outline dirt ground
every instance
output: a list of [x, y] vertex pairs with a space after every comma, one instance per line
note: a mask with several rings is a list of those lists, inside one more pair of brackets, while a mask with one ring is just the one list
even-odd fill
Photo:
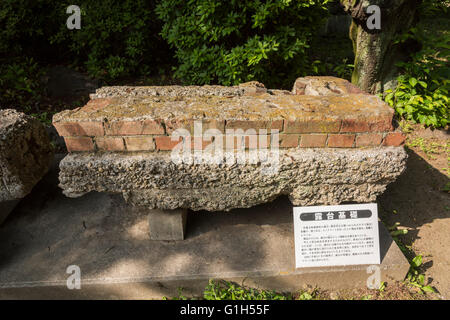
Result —
[[436, 290], [436, 294], [424, 294], [418, 289], [405, 282], [385, 283], [386, 287], [381, 290], [358, 289], [354, 290], [346, 290], [335, 292], [323, 291], [318, 288], [308, 290], [315, 299], [386, 300], [411, 300], [450, 299], [450, 150], [450, 133], [449, 129], [434, 130], [426, 129], [422, 126], [402, 123], [402, 130], [407, 134], [406, 149], [409, 156], [406, 169], [396, 182], [392, 183], [378, 200], [380, 220], [389, 228], [399, 222], [397, 229], [408, 230], [407, 234], [397, 237], [406, 247], [406, 256], [410, 260], [417, 255], [422, 255], [424, 261], [419, 271], [425, 275], [425, 285], [429, 285]]
[[422, 270], [425, 274], [429, 284], [436, 289], [443, 299], [450, 299], [450, 195], [449, 191], [450, 157], [450, 130], [435, 130], [425, 129], [418, 125], [405, 125], [403, 130], [409, 132], [406, 144], [409, 157], [406, 170], [395, 183], [389, 185], [386, 191], [379, 199], [380, 218], [389, 227], [399, 222], [401, 228], [407, 228], [408, 234], [400, 236], [400, 240], [412, 251], [409, 255], [414, 254], [423, 256], [423, 263]]

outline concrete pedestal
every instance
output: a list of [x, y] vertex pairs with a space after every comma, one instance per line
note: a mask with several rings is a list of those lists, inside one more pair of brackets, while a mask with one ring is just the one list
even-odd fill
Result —
[[[9, 220], [0, 227], [0, 299], [160, 299], [164, 296], [177, 297], [179, 287], [186, 296], [201, 296], [210, 278], [230, 280], [245, 286], [282, 291], [295, 291], [310, 285], [326, 289], [365, 287], [369, 274], [366, 265], [320, 268], [295, 269], [292, 206], [287, 198], [281, 198], [274, 202], [248, 209], [239, 209], [228, 212], [190, 212], [184, 241], [149, 241], [150, 236], [148, 211], [144, 212], [126, 205], [121, 197], [97, 193], [92, 193], [80, 198], [70, 199], [59, 194], [47, 201], [45, 206], [36, 206], [36, 200], [29, 199], [15, 211], [15, 219]], [[381, 280], [389, 283], [394, 280], [403, 280], [409, 268], [409, 264], [385, 228], [380, 224], [381, 256]], [[68, 290], [66, 282], [71, 275], [66, 273], [69, 265], [79, 266], [81, 273], [81, 289]]]
[[149, 210], [148, 220], [149, 218], [149, 232], [151, 240], [184, 240], [186, 224], [187, 214], [187, 209], [166, 210], [154, 209], [155, 210]]

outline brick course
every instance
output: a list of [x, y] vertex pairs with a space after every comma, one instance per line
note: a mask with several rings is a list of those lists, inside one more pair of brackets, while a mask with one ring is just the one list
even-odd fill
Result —
[[164, 134], [165, 132], [164, 128], [161, 122], [154, 120], [142, 120], [138, 121], [116, 121], [106, 124], [106, 135], [118, 136], [133, 135], [141, 135]]
[[95, 143], [99, 151], [124, 151], [125, 147], [124, 142], [122, 137], [98, 137], [100, 138], [95, 138]]
[[173, 140], [171, 136], [155, 136], [154, 138], [156, 145], [156, 149], [159, 150], [164, 151], [171, 150], [176, 147], [175, 146], [181, 142], [182, 142], [182, 138], [181, 137]]
[[341, 120], [313, 120], [305, 121], [300, 120], [296, 121], [284, 121], [284, 133], [332, 133], [336, 133], [340, 131], [341, 124]]
[[353, 134], [332, 134], [328, 136], [328, 147], [341, 148], [352, 148], [355, 140], [355, 135]]
[[155, 150], [155, 143], [152, 136], [138, 136], [134, 137], [124, 137], [125, 144], [128, 151], [151, 151]]
[[296, 134], [280, 134], [279, 137], [279, 147], [284, 148], [294, 148], [298, 147], [300, 138], [300, 135]]
[[90, 151], [94, 151], [94, 144], [92, 138], [88, 137], [66, 137], [64, 138], [68, 152], [73, 152]]
[[366, 147], [379, 146], [381, 143], [383, 139], [383, 135], [380, 133], [370, 133], [366, 134], [361, 134], [356, 137], [355, 147]]
[[83, 122], [73, 122], [55, 123], [54, 125], [59, 135], [64, 137], [75, 136], [104, 136], [104, 128], [102, 122], [91, 122], [85, 121]]
[[[135, 95], [131, 100], [126, 97], [114, 97], [94, 99], [88, 102], [84, 107], [62, 112], [54, 116], [53, 123], [59, 134], [65, 138], [69, 152], [90, 151], [171, 151], [182, 139], [171, 140], [176, 129], [186, 129], [191, 136], [185, 138], [192, 148], [204, 149], [211, 144], [211, 140], [201, 138], [196, 145], [194, 134], [205, 134], [210, 128], [223, 135], [215, 138], [223, 139], [223, 148], [238, 149], [241, 138], [228, 135], [240, 133], [244, 135], [243, 145], [245, 149], [255, 148], [250, 142], [254, 139], [248, 135], [257, 135], [257, 148], [271, 147], [288, 148], [347, 148], [393, 146], [401, 146], [406, 139], [400, 132], [394, 132], [392, 121], [393, 110], [383, 102], [368, 95], [364, 95], [345, 81], [330, 77], [322, 77], [318, 83], [313, 76], [297, 80], [297, 89], [317, 86], [319, 96], [308, 96], [294, 95], [287, 92], [280, 94], [275, 89], [257, 96], [216, 96], [212, 98], [198, 97], [188, 95], [179, 97], [151, 96], [140, 97]], [[201, 123], [201, 133], [194, 129], [196, 121]], [[275, 129], [279, 132], [279, 141], [273, 142]], [[268, 145], [260, 146], [261, 134]], [[234, 143], [226, 143], [228, 137]]]
[[300, 147], [305, 148], [321, 148], [326, 146], [327, 136], [328, 135], [320, 134], [313, 134], [309, 135], [303, 134], [300, 138]]
[[403, 134], [399, 132], [393, 132], [387, 134], [383, 142], [383, 145], [386, 146], [399, 146], [403, 145], [406, 139], [406, 136]]

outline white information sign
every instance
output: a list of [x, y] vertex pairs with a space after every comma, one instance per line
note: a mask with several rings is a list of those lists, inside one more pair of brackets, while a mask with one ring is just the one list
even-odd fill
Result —
[[377, 203], [363, 204], [328, 206], [294, 207], [294, 227], [296, 268], [330, 266], [380, 264], [380, 258]]

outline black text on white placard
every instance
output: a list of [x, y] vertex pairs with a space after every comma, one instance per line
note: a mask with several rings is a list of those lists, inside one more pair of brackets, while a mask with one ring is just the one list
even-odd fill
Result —
[[376, 264], [380, 264], [380, 258], [377, 203], [363, 204], [328, 206], [294, 207], [294, 224], [296, 268], [330, 266]]

